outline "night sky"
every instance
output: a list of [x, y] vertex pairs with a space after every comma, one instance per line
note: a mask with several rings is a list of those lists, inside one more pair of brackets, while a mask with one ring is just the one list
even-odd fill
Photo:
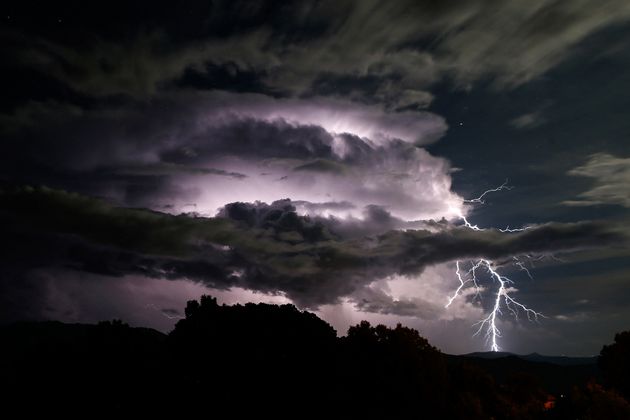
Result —
[[[316, 313], [342, 333], [361, 320], [414, 327], [444, 352], [459, 353], [490, 349], [486, 325], [473, 325], [491, 315], [501, 284], [486, 267], [506, 277], [497, 323], [499, 348], [515, 353], [594, 355], [619, 331], [630, 328], [630, 117], [630, 3], [624, 0], [390, 1], [228, 1], [182, 2], [10, 2], [2, 6], [0, 201], [0, 322], [52, 319], [68, 322], [93, 322], [115, 318], [168, 332], [182, 315], [186, 301], [209, 293], [223, 302], [287, 302]], [[466, 271], [478, 261], [488, 262], [477, 271], [477, 289]], [[444, 307], [458, 288], [457, 261], [465, 284], [448, 308]], [[509, 297], [542, 315], [537, 318], [512, 302]]]

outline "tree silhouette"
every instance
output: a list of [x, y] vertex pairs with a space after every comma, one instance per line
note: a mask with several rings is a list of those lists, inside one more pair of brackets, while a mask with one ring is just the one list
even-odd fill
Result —
[[202, 296], [199, 301], [188, 301], [184, 317], [167, 336], [149, 329], [131, 327], [120, 320], [104, 321], [96, 325], [64, 324], [57, 322], [23, 323], [0, 328], [3, 344], [0, 348], [0, 385], [6, 391], [3, 400], [5, 411], [18, 408], [23, 415], [101, 415], [118, 416], [135, 412], [144, 416], [229, 416], [354, 418], [497, 419], [523, 420], [546, 418], [561, 419], [630, 418], [627, 402], [617, 391], [627, 390], [628, 333], [619, 333], [614, 344], [604, 347], [599, 361], [608, 382], [616, 391], [594, 383], [578, 382], [568, 398], [555, 398], [556, 406], [545, 404], [554, 401], [539, 373], [553, 371], [558, 376], [570, 371], [513, 358], [487, 360], [444, 355], [417, 331], [399, 324], [392, 328], [363, 321], [349, 328], [346, 337], [338, 337], [331, 326], [313, 314], [290, 305], [249, 304], [241, 305], [220, 305], [214, 297]]
[[630, 398], [630, 331], [625, 331], [616, 334], [613, 344], [603, 346], [598, 359], [598, 363], [604, 375], [606, 382], [617, 390], [626, 398]]
[[350, 328], [346, 338], [342, 339], [341, 352], [346, 370], [346, 375], [343, 381], [348, 382], [350, 391], [357, 400], [361, 398], [367, 401], [383, 402], [367, 409], [365, 414], [377, 414], [385, 417], [418, 411], [420, 405], [422, 413], [433, 416], [445, 410], [447, 375], [445, 362], [440, 352], [415, 330], [398, 325], [394, 328], [389, 328], [383, 325], [372, 326], [365, 320], [358, 325]]
[[613, 419], [630, 419], [630, 404], [614, 390], [608, 390], [595, 382], [592, 381], [581, 387], [576, 386], [571, 394], [572, 416], [566, 416], [566, 418], [578, 418], [586, 420]]

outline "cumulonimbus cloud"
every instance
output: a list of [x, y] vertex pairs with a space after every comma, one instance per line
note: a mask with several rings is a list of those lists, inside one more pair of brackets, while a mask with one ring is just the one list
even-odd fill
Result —
[[[302, 306], [312, 308], [348, 297], [360, 303], [362, 309], [384, 312], [385, 301], [377, 289], [366, 290], [372, 282], [396, 275], [418, 275], [428, 266], [458, 259], [486, 258], [498, 261], [516, 255], [570, 251], [595, 247], [627, 245], [628, 234], [618, 226], [599, 222], [587, 222], [567, 224], [549, 223], [510, 235], [494, 230], [478, 231], [446, 225], [439, 229], [425, 228], [390, 230], [385, 224], [378, 233], [366, 227], [366, 236], [357, 235], [358, 225], [348, 238], [339, 226], [345, 222], [333, 218], [300, 216], [289, 199], [274, 203], [235, 203], [227, 206], [214, 218], [169, 215], [145, 210], [118, 208], [101, 201], [50, 189], [8, 188], [0, 194], [3, 220], [11, 225], [7, 238], [14, 245], [3, 254], [8, 259], [3, 266], [5, 273], [19, 261], [33, 267], [62, 267], [114, 276], [141, 274], [148, 277], [195, 280], [214, 288], [241, 288], [275, 294], [280, 293]], [[392, 313], [413, 311], [411, 301], [393, 302]], [[365, 296], [379, 294], [380, 298], [370, 303]]]
[[350, 201], [354, 207], [328, 209], [332, 214], [362, 217], [362, 207], [372, 204], [387, 207], [397, 216], [409, 219], [451, 217], [461, 209], [462, 199], [451, 191], [450, 164], [446, 159], [433, 156], [416, 144], [430, 142], [446, 131], [444, 120], [434, 114], [414, 112], [392, 113], [380, 107], [326, 99], [277, 99], [255, 94], [217, 92], [183, 92], [166, 96], [147, 105], [122, 107], [116, 111], [80, 111], [75, 115], [54, 104], [23, 108], [22, 117], [14, 116], [5, 134], [13, 140], [5, 153], [4, 170], [13, 179], [30, 179], [35, 183], [53, 178], [47, 168], [53, 168], [57, 186], [106, 197], [120, 204], [181, 211], [192, 203], [197, 211], [210, 216], [227, 203], [237, 201], [274, 201], [285, 197], [312, 202]]

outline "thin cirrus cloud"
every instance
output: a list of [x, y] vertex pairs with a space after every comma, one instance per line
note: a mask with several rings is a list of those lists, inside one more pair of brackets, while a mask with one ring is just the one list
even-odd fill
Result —
[[574, 206], [617, 205], [625, 207], [630, 207], [630, 168], [630, 158], [617, 157], [606, 153], [599, 153], [590, 156], [586, 163], [569, 171], [567, 175], [592, 179], [593, 184], [591, 188], [579, 194], [575, 200], [567, 200], [563, 202], [565, 205]]
[[12, 38], [20, 64], [28, 66], [46, 66], [48, 73], [84, 94], [99, 96], [124, 95], [142, 98], [159, 94], [164, 85], [179, 81], [189, 72], [202, 76], [212, 66], [225, 67], [228, 74], [252, 73], [258, 79], [254, 86], [277, 94], [304, 95], [323, 90], [334, 96], [345, 96], [356, 100], [377, 102], [393, 108], [426, 107], [431, 101], [430, 86], [448, 76], [463, 88], [489, 77], [499, 89], [515, 87], [542, 75], [572, 55], [577, 44], [603, 28], [627, 21], [630, 17], [630, 8], [624, 0], [562, 2], [547, 0], [493, 2], [488, 0], [478, 0], [465, 3], [401, 1], [390, 3], [367, 1], [327, 1], [280, 5], [234, 1], [205, 10], [197, 35], [183, 42], [178, 33], [183, 29], [160, 20], [153, 22], [148, 13], [144, 27], [131, 26], [132, 39], [122, 45], [108, 33], [94, 38], [96, 46], [77, 48], [43, 38]]

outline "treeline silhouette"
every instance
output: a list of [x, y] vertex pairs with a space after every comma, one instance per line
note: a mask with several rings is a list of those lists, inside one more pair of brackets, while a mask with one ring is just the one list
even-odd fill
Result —
[[630, 419], [630, 332], [617, 334], [614, 343], [603, 348], [599, 362], [602, 373], [600, 383], [583, 376], [564, 391], [551, 392], [532, 366], [564, 376], [560, 367], [533, 362], [480, 360], [442, 354], [415, 330], [399, 325], [394, 328], [362, 322], [350, 328], [345, 337], [339, 337], [331, 326], [311, 313], [300, 311], [291, 305], [250, 304], [222, 306], [213, 297], [203, 296], [200, 301], [189, 301], [184, 316], [168, 336], [150, 329], [130, 327], [121, 321], [102, 322], [97, 325], [67, 324], [56, 322], [18, 323], [0, 329], [2, 340], [0, 359], [3, 410], [23, 418], [35, 414], [92, 417], [137, 415], [181, 418], [192, 415], [208, 418], [231, 418], [245, 416], [257, 418], [311, 418], [540, 419]]

